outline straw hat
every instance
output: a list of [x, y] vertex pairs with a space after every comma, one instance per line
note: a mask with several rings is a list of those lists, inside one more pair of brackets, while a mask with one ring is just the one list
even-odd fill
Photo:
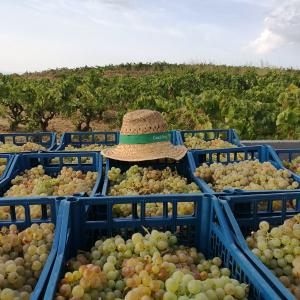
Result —
[[187, 150], [184, 146], [174, 146], [171, 142], [171, 138], [170, 134], [167, 130], [167, 126], [162, 116], [159, 112], [145, 109], [126, 113], [123, 118], [123, 122], [121, 127], [119, 143], [117, 146], [103, 150], [102, 149], [102, 154], [106, 157], [122, 161], [141, 161], [158, 159], [163, 158], [169, 158], [179, 160], [186, 154]]

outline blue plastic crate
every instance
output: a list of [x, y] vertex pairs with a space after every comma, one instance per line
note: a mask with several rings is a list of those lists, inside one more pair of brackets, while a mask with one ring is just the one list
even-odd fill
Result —
[[[119, 234], [126, 238], [130, 237], [135, 232], [143, 232], [143, 226], [150, 229], [169, 230], [173, 232], [181, 232], [178, 236], [180, 243], [196, 247], [205, 254], [206, 258], [211, 258], [215, 256], [220, 256], [223, 261], [223, 265], [230, 269], [233, 277], [243, 282], [251, 283], [249, 299], [280, 299], [263, 278], [251, 265], [243, 254], [238, 250], [229, 234], [227, 234], [224, 218], [220, 217], [221, 210], [217, 208], [214, 212], [214, 219], [219, 218], [221, 226], [210, 223], [210, 218], [206, 219], [202, 218], [201, 203], [212, 200], [202, 196], [190, 195], [190, 199], [180, 195], [173, 197], [168, 195], [161, 198], [151, 196], [148, 201], [158, 201], [163, 203], [172, 202], [173, 206], [172, 214], [159, 217], [145, 217], [145, 204], [149, 202], [143, 197], [132, 197], [127, 199], [120, 197], [114, 198], [110, 197], [96, 198], [82, 198], [77, 201], [71, 202], [71, 213], [68, 220], [63, 220], [60, 241], [58, 248], [58, 252], [45, 295], [43, 299], [51, 299], [54, 297], [58, 283], [65, 270], [65, 264], [67, 260], [75, 255], [78, 249], [88, 250], [97, 238]], [[114, 218], [112, 214], [113, 205], [117, 203], [126, 203], [134, 205], [141, 204], [142, 209], [140, 218], [132, 217], [131, 219], [123, 218]], [[101, 206], [105, 205], [107, 208], [107, 218], [104, 220], [92, 220], [88, 219], [85, 210], [86, 205]], [[177, 203], [182, 201], [194, 201], [196, 205], [196, 209], [194, 215], [182, 217], [177, 215]]]
[[30, 169], [39, 165], [43, 166], [46, 174], [50, 176], [57, 176], [60, 171], [63, 167], [72, 167], [75, 171], [79, 170], [83, 172], [93, 171], [94, 172], [98, 172], [98, 176], [95, 185], [91, 194], [92, 196], [99, 192], [100, 192], [100, 187], [102, 175], [102, 158], [99, 152], [49, 152], [47, 153], [30, 153], [18, 154], [13, 161], [5, 177], [0, 182], [0, 194], [1, 196], [10, 188], [11, 184], [11, 180], [21, 173], [28, 169]]
[[220, 139], [226, 141], [239, 147], [243, 146], [240, 141], [239, 137], [234, 129], [210, 129], [208, 130], [186, 130], [178, 131], [178, 137], [179, 143], [180, 145], [184, 145], [186, 135], [192, 135], [192, 136], [200, 134], [203, 136], [203, 140], [208, 141], [210, 141], [216, 139]]
[[[188, 152], [188, 159], [191, 166], [192, 173], [194, 174], [196, 168], [202, 164], [205, 163], [209, 165], [215, 162], [219, 162], [225, 164], [247, 160], [252, 160], [256, 159], [262, 162], [270, 161], [272, 165], [278, 169], [285, 169], [282, 164], [274, 149], [271, 146], [265, 145], [263, 146], [251, 146], [235, 148], [218, 149], [202, 150], [195, 150]], [[226, 193], [241, 193], [245, 192], [248, 193], [285, 192], [288, 190], [265, 190], [247, 191], [239, 189], [233, 189], [225, 190], [222, 192], [216, 192], [202, 179], [193, 175], [194, 177], [194, 181], [200, 186], [202, 191], [205, 193], [220, 195]], [[293, 179], [299, 183], [300, 183], [300, 177], [293, 173], [291, 173]], [[291, 191], [300, 191], [300, 189], [290, 190]]]
[[179, 161], [170, 160], [166, 159], [147, 161], [139, 162], [129, 162], [119, 161], [111, 159], [106, 159], [105, 175], [101, 194], [106, 197], [110, 186], [110, 182], [108, 176], [108, 171], [113, 167], [120, 168], [122, 173], [128, 170], [131, 166], [136, 165], [143, 167], [147, 167], [151, 166], [155, 169], [163, 169], [169, 166], [173, 170], [177, 170], [178, 174], [188, 179], [189, 183], [194, 181], [197, 185], [199, 183], [194, 180], [194, 176], [191, 171], [191, 167], [190, 162], [186, 156]]
[[[252, 232], [257, 230], [261, 221], [268, 221], [271, 225], [276, 226], [280, 225], [287, 219], [292, 217], [300, 212], [300, 193], [295, 192], [293, 193], [275, 193], [247, 195], [223, 196], [219, 198], [218, 204], [222, 210], [228, 226], [230, 235], [232, 236], [236, 244], [249, 259], [252, 264], [260, 273], [271, 286], [275, 290], [281, 295], [281, 299], [295, 299], [294, 297], [268, 268], [252, 253], [247, 244], [244, 237]], [[240, 205], [248, 206], [248, 211], [246, 212], [239, 209]], [[274, 210], [274, 202], [277, 206], [281, 206]], [[290, 202], [294, 202], [294, 206], [289, 205]], [[260, 209], [263, 205], [264, 209]]]
[[0, 142], [5, 143], [11, 143], [18, 146], [21, 146], [28, 142], [33, 142], [40, 145], [44, 147], [49, 151], [54, 150], [56, 146], [56, 133], [52, 132], [37, 132], [35, 133], [4, 133], [0, 134]]
[[5, 164], [5, 168], [3, 172], [0, 176], [0, 181], [4, 178], [5, 178], [8, 171], [9, 170], [12, 163], [16, 156], [12, 154], [8, 154], [0, 153], [1, 166]]
[[[119, 144], [119, 131], [113, 131], [111, 132], [65, 132], [62, 136], [59, 144], [55, 151], [60, 151], [64, 150], [69, 144], [77, 148], [94, 144], [112, 146]], [[179, 144], [177, 132], [173, 130], [174, 131], [170, 131], [171, 135], [171, 142], [176, 145]]]
[[[59, 241], [61, 228], [61, 224], [62, 220], [67, 219], [69, 215], [68, 204], [70, 202], [63, 201], [67, 204], [57, 212], [56, 210], [55, 203], [52, 199], [31, 199], [11, 199], [7, 200], [3, 199], [0, 202], [0, 207], [6, 206], [10, 206], [10, 214], [11, 218], [8, 220], [0, 220], [0, 227], [4, 226], [8, 226], [12, 224], [16, 224], [19, 230], [23, 230], [35, 223], [39, 224], [52, 222], [56, 225], [53, 243], [47, 260], [42, 271], [35, 287], [31, 295], [30, 299], [32, 300], [45, 299], [42, 296], [44, 292], [56, 257]], [[41, 218], [35, 219], [31, 218], [30, 214], [30, 210], [32, 205], [36, 205], [41, 206], [42, 214]], [[16, 219], [16, 207], [21, 206], [24, 208], [25, 215], [25, 219]], [[48, 206], [48, 212], [46, 211]]]
[[115, 131], [111, 131], [113, 132], [66, 132], [62, 134], [58, 147], [54, 150], [59, 151], [63, 150], [69, 145], [71, 145], [77, 148], [94, 144], [111, 146], [115, 145], [119, 143], [119, 132]]

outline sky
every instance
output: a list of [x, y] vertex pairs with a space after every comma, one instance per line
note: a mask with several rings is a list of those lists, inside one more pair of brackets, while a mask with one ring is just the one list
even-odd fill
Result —
[[274, 66], [300, 68], [300, 0], [100, 0], [0, 0], [0, 73], [19, 73], [66, 67], [97, 66], [133, 62], [149, 62], [164, 61], [172, 63], [209, 63], [233, 65]]

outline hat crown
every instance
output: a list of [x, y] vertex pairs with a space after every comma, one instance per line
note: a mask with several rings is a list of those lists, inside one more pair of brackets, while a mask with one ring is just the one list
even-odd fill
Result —
[[138, 110], [124, 114], [123, 121], [121, 129], [121, 134], [126, 135], [142, 134], [153, 133], [158, 133], [167, 131], [167, 125], [162, 116], [159, 112], [145, 109], [143, 110]]

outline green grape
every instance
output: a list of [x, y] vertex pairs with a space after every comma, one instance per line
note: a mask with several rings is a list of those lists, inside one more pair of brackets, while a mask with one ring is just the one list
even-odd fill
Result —
[[290, 162], [284, 161], [283, 162], [283, 163], [285, 166], [286, 167], [295, 173], [299, 175], [300, 175], [300, 156], [299, 156], [295, 158]]
[[[96, 182], [98, 174], [97, 172], [88, 172], [84, 174], [80, 171], [75, 171], [71, 168], [63, 167], [56, 178], [46, 175], [45, 171], [41, 165], [26, 171], [22, 174], [17, 176], [13, 179], [11, 181], [12, 186], [5, 192], [4, 197], [16, 197], [39, 196], [62, 196], [71, 195], [79, 193], [85, 193], [90, 194]], [[41, 218], [42, 214], [41, 207], [38, 205], [32, 205], [30, 212], [32, 218]], [[10, 219], [10, 207], [0, 207], [0, 216], [4, 219]], [[17, 219], [24, 219], [25, 215], [23, 206], [16, 206], [16, 215]]]
[[[167, 194], [195, 193], [200, 192], [199, 188], [194, 182], [188, 183], [187, 179], [179, 175], [177, 171], [173, 171], [168, 167], [162, 170], [156, 170], [151, 167], [145, 168], [134, 165], [125, 172], [123, 174], [119, 168], [112, 167], [108, 172], [108, 177], [110, 181], [110, 185], [108, 195], [112, 196], [129, 195]], [[116, 217], [127, 217], [132, 214], [131, 205], [127, 204], [113, 205], [113, 212]], [[163, 203], [148, 203], [146, 206], [146, 216], [153, 216], [162, 215], [163, 211]], [[178, 215], [189, 215], [193, 213], [194, 209], [193, 203], [189, 202], [178, 202]], [[172, 207], [169, 203], [168, 208], [168, 212], [171, 213]], [[138, 215], [140, 212], [140, 207], [138, 207]]]
[[46, 148], [38, 144], [30, 142], [26, 142], [28, 143], [24, 143], [22, 146], [18, 146], [14, 144], [10, 143], [0, 143], [0, 151], [1, 153], [14, 152], [28, 152], [44, 150], [45, 152]]
[[[251, 237], [247, 237], [247, 241], [251, 238], [251, 242], [248, 245], [254, 254], [259, 257], [262, 262], [271, 270], [274, 275], [278, 277], [281, 282], [297, 297], [298, 289], [300, 282], [300, 249], [299, 245], [300, 241], [299, 236], [300, 213], [292, 218], [285, 220], [283, 224], [272, 228], [265, 222], [264, 223], [260, 223], [258, 231], [252, 233]], [[235, 298], [244, 300], [246, 291], [244, 287], [241, 285], [242, 289], [237, 284], [236, 289]]]
[[[94, 245], [89, 252], [81, 252], [67, 263], [68, 272], [66, 272], [59, 285], [55, 300], [79, 298], [86, 299], [98, 299], [97, 297], [104, 299], [150, 300], [157, 299], [214, 299], [218, 300], [220, 296], [225, 297], [224, 286], [228, 290], [233, 290], [232, 294], [240, 296], [243, 292], [246, 298], [249, 291], [236, 280], [229, 278], [230, 272], [228, 268], [221, 268], [222, 261], [219, 257], [215, 257], [210, 260], [206, 260], [203, 254], [198, 252], [196, 248], [179, 245], [176, 237], [170, 232], [161, 232], [155, 229], [143, 235], [139, 233], [134, 233], [129, 240], [125, 240], [119, 236], [96, 241]], [[130, 251], [127, 256], [124, 255], [126, 251]], [[119, 245], [124, 245], [125, 250]]]
[[[283, 169], [278, 170], [269, 162], [264, 162], [262, 163], [257, 160], [243, 160], [243, 161], [224, 164], [219, 162], [208, 165], [204, 163], [195, 170], [195, 176], [200, 177], [210, 185], [215, 191], [219, 192], [229, 188], [236, 188], [246, 190], [286, 190], [295, 189], [299, 186], [298, 182], [294, 181], [291, 174], [287, 170]], [[264, 224], [260, 225], [263, 226], [264, 230], [268, 230], [268, 224]], [[265, 210], [266, 206], [261, 206], [260, 209]]]
[[46, 240], [47, 235], [54, 235], [54, 224], [49, 223], [45, 224], [33, 224], [23, 231], [19, 232], [16, 225], [10, 225], [9, 228], [1, 227], [0, 252], [0, 299], [29, 299], [39, 277], [46, 260], [40, 261], [40, 255], [37, 250], [37, 245], [43, 250], [41, 255], [46, 255], [50, 252], [51, 246]]

